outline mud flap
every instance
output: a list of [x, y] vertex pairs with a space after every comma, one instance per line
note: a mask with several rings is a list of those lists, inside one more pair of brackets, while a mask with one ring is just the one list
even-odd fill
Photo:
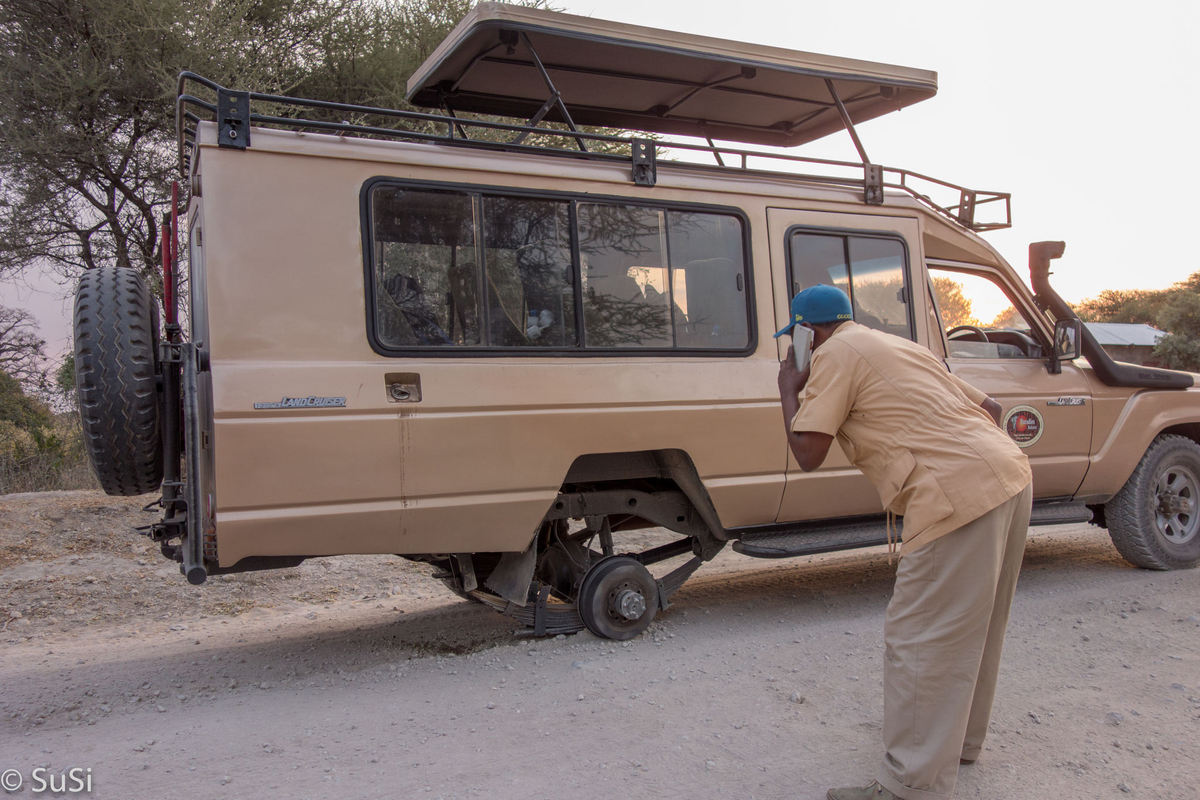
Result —
[[528, 548], [520, 553], [511, 552], [505, 553], [484, 583], [485, 587], [516, 606], [524, 607], [527, 602], [528, 592], [534, 576], [537, 536], [534, 536]]

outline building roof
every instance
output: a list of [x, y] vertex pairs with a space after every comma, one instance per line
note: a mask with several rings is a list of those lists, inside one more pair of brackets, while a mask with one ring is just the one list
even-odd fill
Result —
[[482, 2], [461, 21], [407, 82], [408, 99], [415, 105], [506, 116], [563, 121], [546, 84], [549, 77], [575, 123], [779, 146], [797, 146], [846, 128], [830, 90], [835, 90], [853, 123], [872, 119], [936, 95], [936, 72], [673, 32], [524, 7]]
[[1085, 324], [1101, 346], [1154, 346], [1166, 333], [1146, 324], [1086, 322]]

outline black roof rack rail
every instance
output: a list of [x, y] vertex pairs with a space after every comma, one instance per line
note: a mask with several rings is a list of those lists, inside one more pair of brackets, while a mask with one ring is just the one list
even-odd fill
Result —
[[[706, 144], [565, 128], [544, 127], [540, 120], [519, 124], [467, 118], [450, 112], [443, 114], [381, 108], [228, 89], [192, 72], [179, 73], [176, 103], [176, 130], [180, 173], [187, 179], [198, 123], [205, 121], [216, 123], [220, 147], [243, 149], [250, 145], [251, 126], [334, 133], [370, 138], [391, 139], [629, 164], [631, 179], [642, 185], [655, 185], [658, 155], [662, 150], [713, 155], [715, 165], [670, 159], [671, 168], [759, 175], [817, 185], [862, 188], [864, 203], [881, 204], [883, 188], [908, 194], [947, 219], [973, 232], [1011, 228], [1011, 194], [973, 189], [908, 170], [861, 162], [852, 162], [716, 145], [710, 138]], [[1000, 209], [992, 222], [975, 219], [980, 205]], [[190, 81], [208, 92], [212, 99], [203, 99], [185, 91]], [[799, 172], [780, 167], [830, 168], [826, 173]], [[344, 117], [374, 118], [378, 124], [353, 123]], [[322, 112], [339, 112], [342, 121], [320, 118]], [[929, 194], [938, 192], [951, 195], [939, 204]], [[276, 113], [258, 113], [263, 104], [277, 107]], [[771, 166], [758, 168], [760, 161]], [[304, 117], [306, 111], [318, 112]]]

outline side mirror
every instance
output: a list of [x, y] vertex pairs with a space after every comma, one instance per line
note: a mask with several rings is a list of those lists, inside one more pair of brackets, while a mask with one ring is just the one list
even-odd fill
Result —
[[1054, 358], [1059, 361], [1070, 361], [1080, 357], [1080, 349], [1082, 338], [1082, 322], [1077, 318], [1060, 319], [1055, 323], [1054, 338]]

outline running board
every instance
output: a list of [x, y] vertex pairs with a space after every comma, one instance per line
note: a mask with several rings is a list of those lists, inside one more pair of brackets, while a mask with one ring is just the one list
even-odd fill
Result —
[[[845, 518], [836, 522], [796, 523], [762, 526], [729, 530], [730, 537], [736, 539], [732, 546], [734, 551], [750, 557], [763, 558], [787, 558], [887, 544], [886, 521], [880, 516]], [[1091, 522], [1092, 512], [1082, 502], [1051, 502], [1034, 504], [1029, 526]], [[896, 522], [897, 532], [893, 534], [898, 540], [904, 522], [900, 517]]]

